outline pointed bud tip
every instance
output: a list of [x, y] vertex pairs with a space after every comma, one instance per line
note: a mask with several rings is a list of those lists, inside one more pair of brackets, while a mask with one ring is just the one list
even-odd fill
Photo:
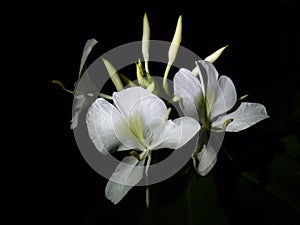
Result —
[[237, 100], [241, 101], [248, 97], [250, 95], [248, 94], [242, 96]]
[[219, 49], [210, 55], [208, 56], [203, 60], [208, 61], [211, 63], [214, 63], [221, 55], [223, 52], [229, 45], [227, 45]]

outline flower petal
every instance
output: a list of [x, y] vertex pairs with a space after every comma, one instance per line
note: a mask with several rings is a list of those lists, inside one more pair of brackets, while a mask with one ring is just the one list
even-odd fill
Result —
[[162, 122], [167, 114], [167, 108], [164, 102], [158, 97], [146, 90], [142, 88], [138, 87], [132, 87], [118, 93], [114, 93], [113, 97], [124, 116], [126, 120], [122, 122], [116, 121], [118, 120], [113, 120], [114, 125], [116, 134], [119, 140], [125, 145], [129, 147], [136, 148], [140, 150], [146, 149], [149, 144], [153, 142], [151, 138], [152, 134], [151, 127], [151, 122], [152, 123], [158, 120]]
[[131, 87], [118, 92], [114, 92], [113, 95], [113, 99], [114, 103], [120, 111], [126, 114], [127, 115], [129, 115], [131, 109], [134, 104], [138, 101], [145, 97], [150, 96], [154, 96], [151, 92], [143, 88], [139, 87]]
[[114, 131], [113, 124], [112, 120], [117, 118], [121, 119], [121, 115], [115, 107], [111, 104], [102, 98], [98, 98], [91, 106], [88, 110], [86, 120], [88, 132], [91, 139], [99, 151], [104, 154], [107, 154], [118, 148], [125, 150], [126, 148], [118, 139]]
[[197, 153], [193, 159], [194, 165], [195, 168], [198, 173], [203, 176], [207, 175], [216, 163], [217, 159], [217, 154], [214, 149], [210, 146], [203, 146], [203, 149], [198, 153]]
[[79, 116], [82, 110], [82, 109], [87, 97], [85, 95], [81, 94], [82, 95], [77, 95], [74, 97], [75, 101], [76, 101], [74, 107], [73, 105], [74, 111], [75, 111], [73, 116], [70, 122], [71, 122], [70, 128], [73, 129], [74, 129], [78, 126], [78, 122]]
[[111, 200], [114, 204], [116, 204], [127, 194], [129, 190], [139, 182], [143, 177], [145, 159], [140, 161], [139, 161], [135, 158], [136, 157], [130, 156], [124, 158], [120, 164], [119, 164], [109, 180], [105, 189], [105, 194], [107, 198], [107, 199]]
[[216, 94], [218, 87], [217, 81], [218, 77], [219, 76], [217, 71], [213, 65], [209, 62], [207, 61], [201, 60], [196, 62], [197, 67], [199, 72], [200, 84], [202, 88], [203, 93], [205, 94], [206, 106], [206, 112], [209, 113], [211, 112], [213, 105], [216, 99]]
[[180, 109], [182, 110], [185, 116], [194, 118], [195, 119], [198, 121], [203, 121], [201, 120], [203, 119], [198, 117], [202, 115], [201, 113], [199, 116], [199, 110], [200, 112], [199, 105], [200, 104], [195, 105], [197, 104], [192, 100], [194, 99], [183, 98], [179, 100]]
[[87, 58], [91, 51], [93, 47], [97, 44], [97, 40], [93, 39], [88, 39], [84, 47], [82, 56], [80, 65], [79, 74], [79, 78], [77, 79], [80, 79], [80, 77], [82, 70]]
[[174, 79], [174, 94], [179, 98], [197, 99], [199, 95], [203, 94], [202, 93], [201, 89], [200, 82], [192, 73], [192, 72], [186, 69], [182, 68], [175, 74]]
[[158, 145], [153, 149], [156, 149], [165, 148], [176, 149], [180, 148], [184, 145], [191, 139], [195, 136], [195, 135], [200, 129], [200, 124], [194, 119], [190, 117], [183, 117], [176, 119], [173, 121], [170, 120], [166, 121], [166, 125], [165, 129], [164, 140]]
[[221, 114], [225, 113], [229, 110], [236, 104], [237, 98], [236, 90], [234, 85], [232, 81], [229, 77], [222, 75], [219, 79], [217, 83], [218, 83], [218, 87], [216, 89], [216, 96], [215, 101], [213, 105], [210, 117], [212, 119]]
[[205, 86], [205, 90], [209, 89], [211, 85], [213, 85], [217, 80], [219, 76], [219, 75], [213, 64], [207, 61], [203, 60], [198, 60], [200, 61], [196, 61], [196, 64], [198, 68], [199, 72], [199, 76], [203, 78], [199, 80], [202, 82], [202, 79]]
[[231, 113], [221, 117], [212, 124], [213, 127], [218, 128], [222, 128], [224, 122], [230, 119], [234, 120], [227, 126], [226, 131], [233, 132], [237, 132], [245, 129], [269, 117], [267, 114], [266, 109], [262, 104], [256, 103], [243, 102], [237, 109], [237, 110]]
[[150, 124], [149, 126], [150, 134], [147, 139], [146, 142], [148, 143], [149, 147], [149, 149], [153, 149], [154, 148], [158, 145], [162, 143], [165, 137], [166, 121], [161, 119], [153, 119]]
[[192, 117], [199, 121], [198, 115], [199, 105], [199, 99], [201, 98], [202, 92], [200, 84], [200, 82], [189, 70], [185, 69], [181, 69], [176, 73], [174, 77], [174, 93], [177, 98], [180, 98], [180, 106], [185, 115], [188, 116]]
[[144, 131], [144, 138], [148, 138], [150, 134], [150, 129], [151, 123], [156, 123], [157, 120], [163, 121], [164, 119], [167, 114], [167, 108], [164, 102], [158, 97], [154, 95], [150, 96], [149, 96], [142, 98], [143, 99], [137, 101], [132, 107], [129, 113], [129, 116], [133, 117], [136, 115], [142, 116], [141, 117], [143, 121]]
[[[145, 148], [140, 141], [137, 136], [135, 136], [133, 132], [130, 128], [128, 120], [122, 117], [122, 119], [119, 119], [118, 115], [116, 115], [115, 112], [112, 116], [112, 120], [113, 126], [114, 131], [117, 138], [122, 144], [122, 145], [126, 147], [122, 148], [118, 148], [119, 151], [124, 150], [133, 149], [142, 150]], [[137, 120], [138, 124], [137, 129], [138, 127], [140, 124], [140, 120]], [[131, 120], [131, 123], [134, 124], [134, 122], [135, 121]]]

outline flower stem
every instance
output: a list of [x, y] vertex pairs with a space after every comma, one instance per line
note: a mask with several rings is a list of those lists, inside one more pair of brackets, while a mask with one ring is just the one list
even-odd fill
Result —
[[[152, 152], [150, 150], [148, 154], [147, 162], [146, 166], [145, 171], [146, 182], [148, 183], [148, 172], [151, 161], [152, 156], [151, 158], [152, 153], [151, 155]], [[146, 186], [146, 204], [147, 208], [149, 208], [150, 200], [149, 186]]]

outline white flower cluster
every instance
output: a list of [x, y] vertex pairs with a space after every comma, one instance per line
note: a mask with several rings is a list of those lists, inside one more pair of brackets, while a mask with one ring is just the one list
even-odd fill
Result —
[[[140, 181], [144, 176], [148, 177], [148, 170], [151, 163], [152, 151], [165, 148], [177, 149], [183, 146], [200, 131], [218, 132], [236, 132], [247, 128], [268, 117], [265, 107], [257, 103], [242, 102], [237, 97], [235, 87], [230, 78], [224, 75], [220, 76], [212, 63], [218, 58], [227, 46], [220, 49], [203, 60], [196, 61], [196, 68], [192, 71], [182, 68], [174, 75], [174, 100], [179, 101], [180, 107], [185, 116], [172, 120], [168, 119], [170, 111], [161, 98], [155, 95], [156, 85], [149, 72], [149, 50], [150, 30], [146, 13], [144, 17], [143, 42], [142, 51], [144, 59], [144, 68], [140, 60], [137, 64], [137, 79], [140, 86], [133, 86], [125, 89], [114, 67], [105, 59], [102, 59], [117, 90], [112, 96], [102, 95], [94, 101], [88, 110], [86, 120], [89, 135], [98, 150], [104, 154], [109, 154], [116, 150], [121, 151], [130, 150], [130, 154], [119, 164], [108, 183], [105, 191], [106, 197], [116, 204], [126, 195], [128, 191]], [[213, 147], [202, 141], [198, 141], [199, 144], [191, 156], [196, 170], [200, 175], [205, 175], [213, 168], [217, 158], [217, 152]], [[171, 95], [168, 85], [166, 81], [170, 68], [174, 61], [181, 41], [182, 19], [179, 17], [174, 37], [169, 50], [169, 61], [163, 79], [163, 89], [167, 94]], [[95, 40], [88, 40], [84, 50], [80, 70], [93, 46], [97, 44]], [[146, 201], [149, 205], [149, 191], [147, 187]], [[73, 116], [72, 122], [77, 121]], [[113, 104], [106, 100], [112, 100]], [[82, 101], [79, 106], [83, 105]]]

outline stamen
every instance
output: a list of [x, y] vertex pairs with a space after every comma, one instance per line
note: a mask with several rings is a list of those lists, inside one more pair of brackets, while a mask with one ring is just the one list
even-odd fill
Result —
[[222, 126], [222, 131], [225, 131], [227, 127], [233, 120], [234, 119], [229, 119], [225, 121]]
[[141, 161], [140, 156], [137, 152], [133, 150], [133, 151], [130, 152], [130, 155], [135, 157], [138, 161]]
[[142, 153], [139, 155], [140, 159], [141, 160], [146, 159], [144, 158], [148, 157], [149, 153], [149, 150], [148, 149], [144, 149]]

